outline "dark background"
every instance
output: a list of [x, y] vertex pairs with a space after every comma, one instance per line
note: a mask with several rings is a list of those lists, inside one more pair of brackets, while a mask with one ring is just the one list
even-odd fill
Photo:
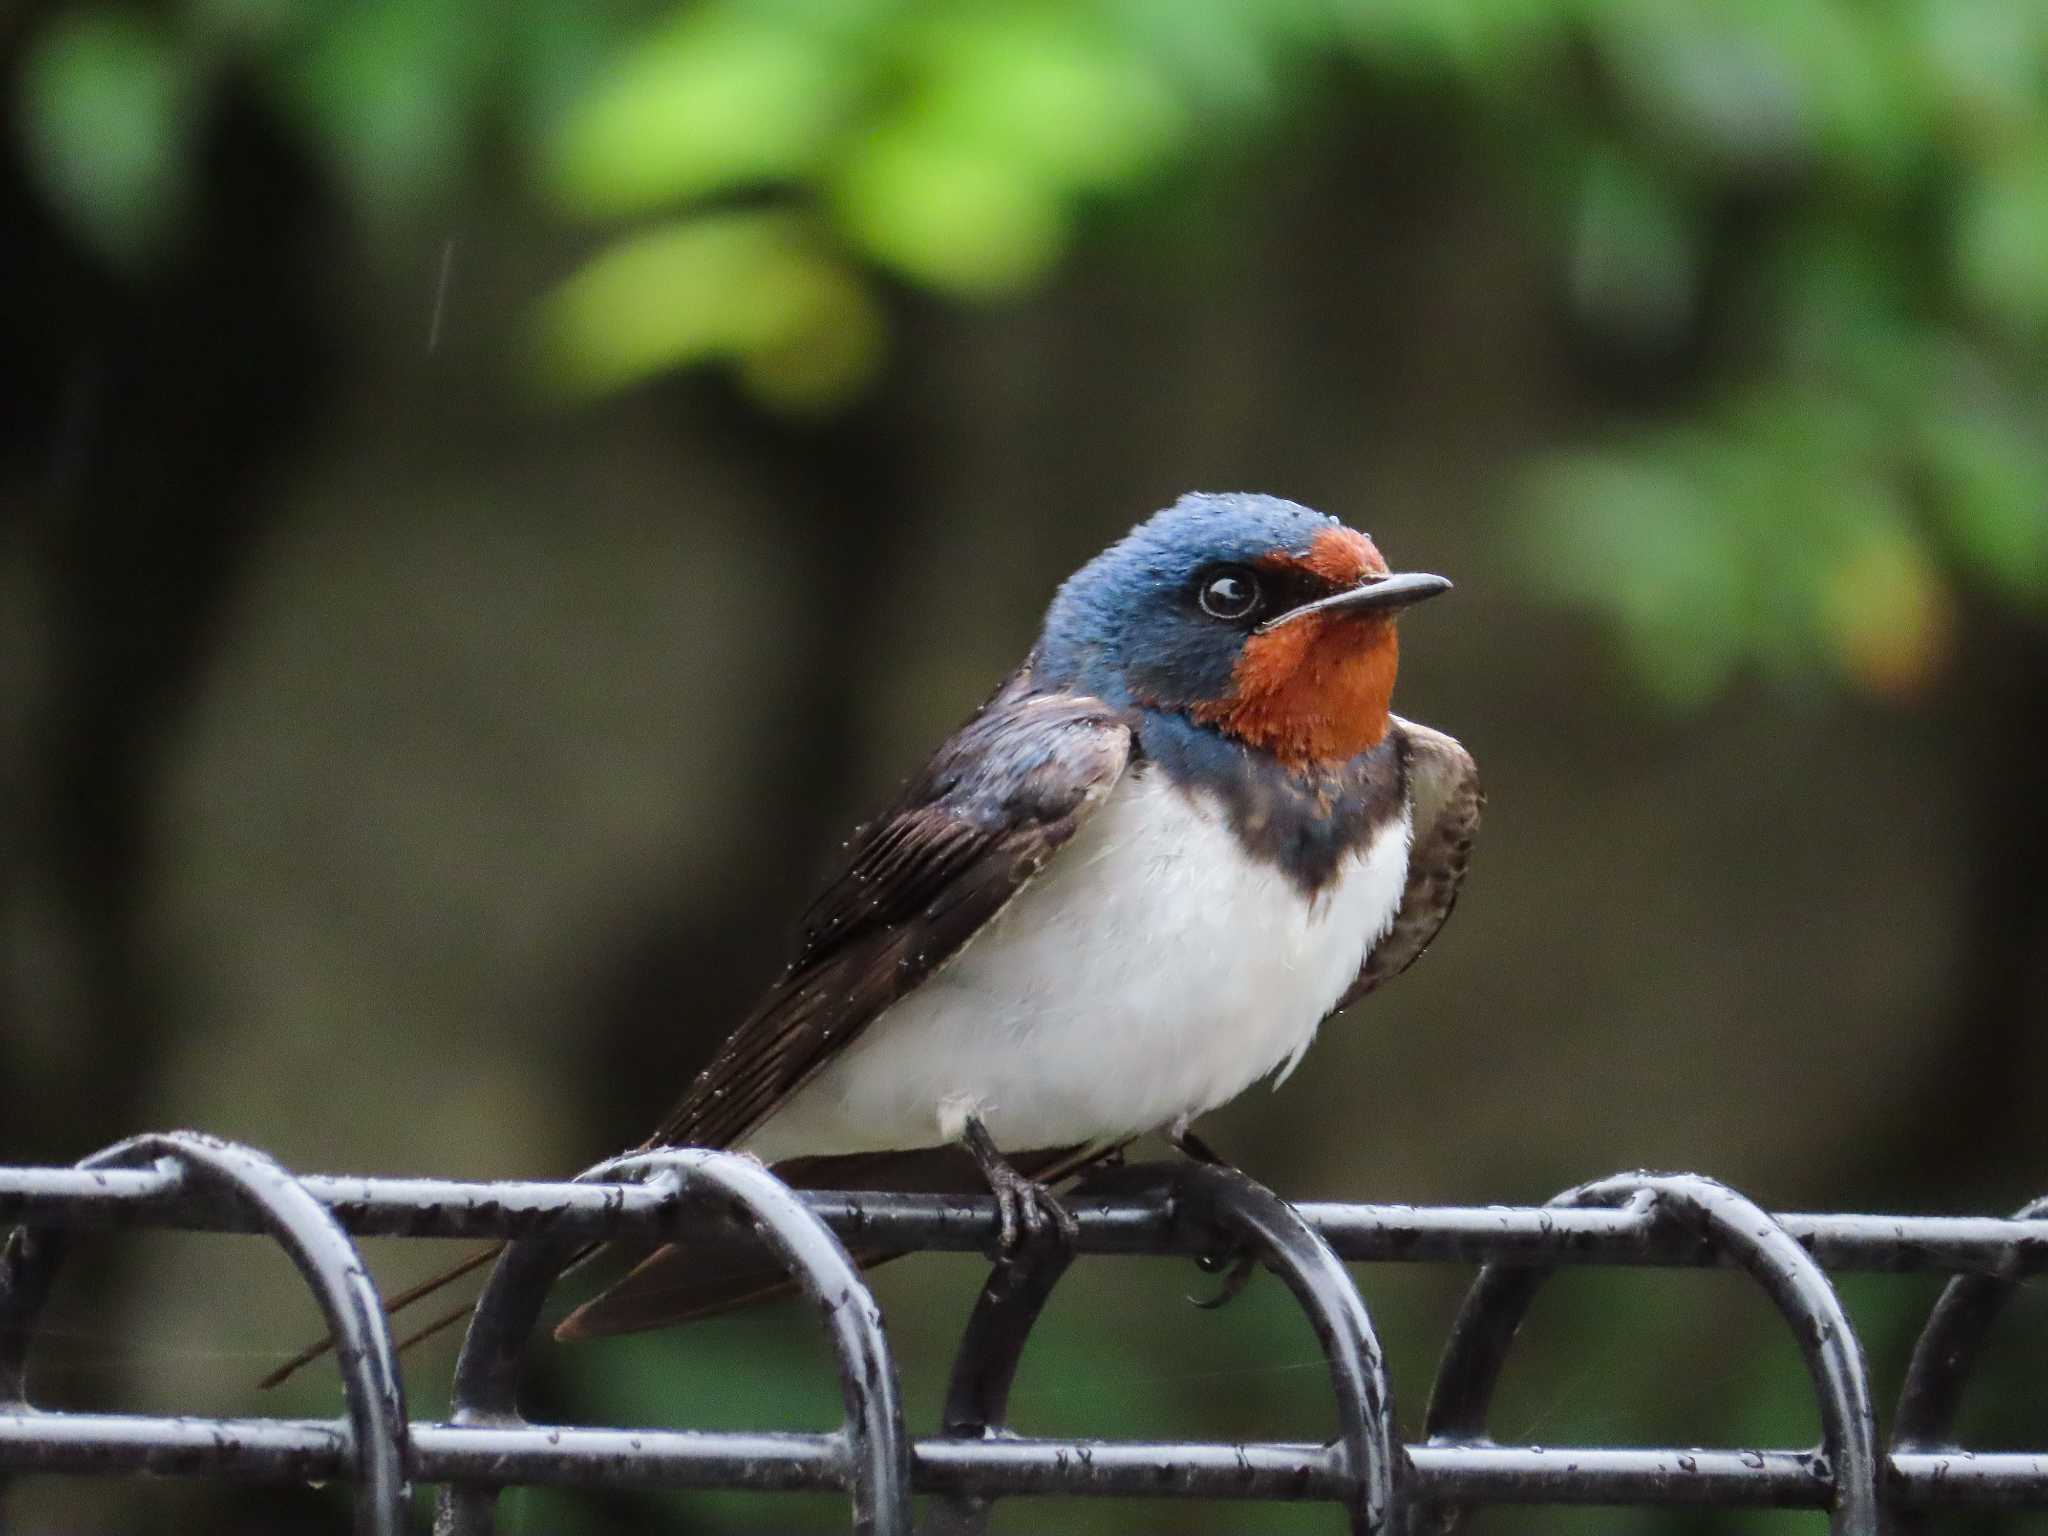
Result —
[[[2003, 1211], [2048, 1187], [2038, 1107], [2048, 1038], [2041, 743], [2048, 740], [2048, 453], [2041, 436], [2048, 272], [2048, 23], [2038, 7], [1985, 3], [1224, 5], [612, 4], [462, 0], [134, 2], [0, 11], [0, 1160], [61, 1163], [141, 1129], [188, 1125], [256, 1143], [297, 1169], [550, 1177], [637, 1141], [783, 958], [790, 924], [844, 836], [1023, 653], [1054, 585], [1132, 522], [1189, 488], [1272, 490], [1335, 512], [1459, 590], [1409, 621], [1398, 706], [1473, 748], [1492, 801], [1459, 917], [1413, 975], [1331, 1026], [1281, 1097], [1253, 1090], [1204, 1129], [1258, 1176], [1299, 1197], [1524, 1202], [1623, 1167], [1698, 1168], [1775, 1207]], [[1800, 1443], [1816, 1432], [1797, 1358], [1763, 1303], [1729, 1276], [1600, 1274], [1564, 1278], [1538, 1313], [1495, 1422], [1505, 1441]], [[1271, 1283], [1214, 1317], [1185, 1308], [1179, 1266], [1091, 1260], [1067, 1281], [1017, 1390], [1021, 1425], [1050, 1433], [1321, 1436], [1328, 1420], [1314, 1343]], [[39, 1360], [44, 1400], [187, 1411], [335, 1412], [331, 1374], [261, 1399], [247, 1384], [314, 1324], [283, 1260], [254, 1243], [160, 1237], [94, 1244], [67, 1274]], [[820, 1351], [794, 1308], [541, 1358], [535, 1411], [613, 1423], [803, 1425], [836, 1413]], [[11, 1493], [10, 1531], [343, 1529], [341, 1495], [44, 1480]], [[508, 1530], [834, 1528], [832, 1501], [515, 1495]], [[922, 1426], [977, 1279], [972, 1262], [923, 1259], [878, 1279]], [[1463, 1273], [1364, 1270], [1411, 1429]], [[1334, 1529], [1326, 1509], [1018, 1505], [998, 1528], [1160, 1532]], [[2040, 1446], [2044, 1311], [2030, 1289], [1970, 1403], [1977, 1442]], [[1484, 1516], [1491, 1530], [1817, 1530], [1816, 1517], [1583, 1512]], [[1843, 1284], [1887, 1391], [1933, 1287], [1872, 1277]], [[415, 1408], [436, 1411], [452, 1344], [413, 1365]], [[441, 1255], [378, 1250], [395, 1280]]]

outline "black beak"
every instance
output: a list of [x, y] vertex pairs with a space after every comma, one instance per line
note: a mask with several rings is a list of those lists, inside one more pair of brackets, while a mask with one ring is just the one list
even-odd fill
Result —
[[1364, 584], [1294, 608], [1258, 626], [1255, 632], [1262, 633], [1308, 615], [1320, 613], [1367, 614], [1393, 612], [1449, 591], [1453, 584], [1441, 575], [1419, 573], [1401, 573], [1368, 579]]

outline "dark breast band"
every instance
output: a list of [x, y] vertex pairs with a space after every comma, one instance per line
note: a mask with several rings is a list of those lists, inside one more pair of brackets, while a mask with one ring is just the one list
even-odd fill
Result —
[[1307, 895], [1316, 896], [1335, 878], [1346, 856], [1367, 847], [1385, 827], [1402, 817], [1406, 795], [1397, 722], [1380, 743], [1334, 770], [1290, 769], [1180, 715], [1148, 710], [1141, 711], [1133, 768], [1161, 772], [1186, 791], [1214, 796], [1248, 855], [1279, 870]]

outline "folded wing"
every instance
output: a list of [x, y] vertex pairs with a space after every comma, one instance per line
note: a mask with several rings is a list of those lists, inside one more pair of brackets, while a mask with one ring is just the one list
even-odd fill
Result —
[[1335, 1014], [1407, 969], [1427, 948], [1452, 914], [1467, 868], [1485, 802], [1475, 761], [1459, 742], [1443, 733], [1397, 717], [1392, 722], [1401, 742], [1402, 762], [1412, 806], [1413, 834], [1403, 897], [1390, 929], [1368, 953], [1355, 981], [1331, 1011]]
[[648, 1144], [736, 1145], [895, 1002], [919, 986], [1015, 897], [1072, 836], [1121, 776], [1129, 759], [1132, 732], [1121, 714], [1091, 697], [1030, 692], [1028, 673], [1020, 673], [940, 749], [895, 808], [861, 832], [848, 863], [806, 914], [798, 957], [722, 1046]]
[[[765, 1122], [799, 1088], [890, 1007], [942, 967], [974, 933], [998, 914], [1063, 847], [1120, 778], [1131, 754], [1131, 730], [1121, 715], [1093, 697], [1030, 692], [1028, 672], [1017, 676], [938, 752], [898, 805], [859, 836], [848, 864], [807, 913], [799, 956], [715, 1056], [647, 1145], [734, 1146]], [[674, 1244], [649, 1253], [616, 1285], [565, 1319], [557, 1336], [579, 1338], [657, 1327], [750, 1301], [786, 1288], [784, 1277], [745, 1257], [724, 1271]], [[797, 1159], [776, 1169], [796, 1187], [898, 1188], [967, 1192], [984, 1187], [977, 1169], [953, 1149], [937, 1147], [842, 1158]], [[1062, 1177], [1105, 1149], [1007, 1149], [1020, 1171], [1047, 1179]], [[882, 1262], [893, 1254], [863, 1251], [862, 1263]]]

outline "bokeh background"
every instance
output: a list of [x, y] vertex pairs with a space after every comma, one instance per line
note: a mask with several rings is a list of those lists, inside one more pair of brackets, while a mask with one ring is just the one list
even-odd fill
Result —
[[[2048, 1187], [2040, 1092], [2048, 1066], [2048, 438], [2048, 9], [2035, 0], [706, 0], [16, 0], [0, 30], [0, 1159], [65, 1162], [135, 1130], [190, 1125], [258, 1143], [299, 1169], [555, 1176], [639, 1139], [783, 957], [791, 922], [845, 835], [1022, 654], [1060, 577], [1184, 488], [1263, 488], [1334, 511], [1459, 590], [1410, 620], [1398, 707], [1471, 745], [1493, 797], [1465, 904], [1412, 975], [1332, 1026], [1284, 1093], [1253, 1092], [1206, 1128], [1251, 1171], [1298, 1196], [1518, 1202], [1641, 1164], [1712, 1172], [1773, 1206], [2001, 1211]], [[1797, 1443], [1816, 1433], [1797, 1359], [1763, 1303], [1726, 1275], [1566, 1276], [1538, 1309], [1495, 1424], [1503, 1439]], [[1066, 1282], [1018, 1385], [1019, 1423], [1042, 1433], [1322, 1435], [1329, 1425], [1315, 1345], [1274, 1284], [1198, 1314], [1179, 1265], [1090, 1261]], [[90, 1246], [67, 1275], [41, 1362], [46, 1401], [201, 1411], [335, 1412], [331, 1373], [259, 1399], [248, 1383], [315, 1322], [282, 1260], [252, 1241], [129, 1238]], [[822, 1425], [836, 1414], [824, 1357], [799, 1311], [773, 1308], [670, 1335], [540, 1354], [533, 1411], [611, 1423]], [[10, 1531], [342, 1531], [342, 1493], [28, 1480], [10, 1494]], [[510, 1496], [510, 1531], [834, 1529], [834, 1501]], [[917, 1423], [928, 1426], [978, 1266], [926, 1258], [881, 1276]], [[1967, 1425], [1981, 1444], [2043, 1444], [2048, 1311], [2035, 1290], [2002, 1329]], [[1009, 1507], [998, 1529], [1120, 1532], [1331, 1531], [1329, 1509], [1126, 1505]], [[1465, 1273], [1364, 1270], [1411, 1428]], [[1500, 1511], [1482, 1531], [1817, 1531], [1815, 1516]], [[1886, 1391], [1934, 1287], [1871, 1277], [1844, 1283]], [[445, 1402], [446, 1340], [412, 1368], [416, 1408]], [[447, 1255], [378, 1250], [395, 1281]]]

